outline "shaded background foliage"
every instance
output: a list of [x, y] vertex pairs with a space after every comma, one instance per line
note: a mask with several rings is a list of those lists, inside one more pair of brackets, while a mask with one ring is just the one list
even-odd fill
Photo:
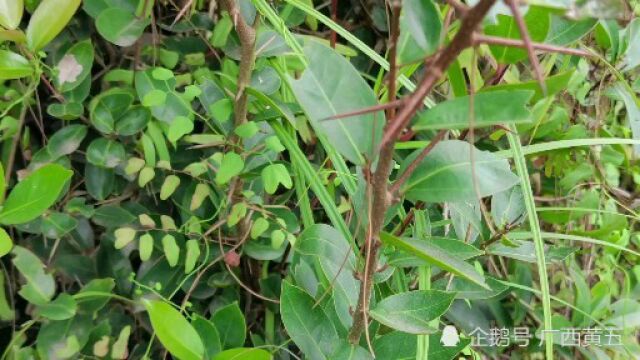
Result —
[[[3, 359], [137, 358], [218, 359], [372, 359], [451, 359], [457, 356], [497, 358], [560, 358], [623, 359], [640, 357], [636, 331], [640, 320], [637, 214], [640, 173], [636, 154], [640, 145], [639, 81], [640, 33], [636, 2], [575, 2], [535, 1], [518, 8], [538, 53], [533, 64], [514, 12], [502, 1], [493, 6], [468, 45], [444, 71], [394, 146], [389, 188], [391, 201], [382, 208], [383, 222], [380, 234], [368, 234], [373, 190], [371, 184], [393, 116], [382, 107], [348, 116], [344, 114], [385, 104], [396, 95], [388, 85], [395, 3], [340, 1], [338, 5], [296, 0], [272, 3], [259, 0], [233, 2], [125, 0], [0, 0], [0, 126], [3, 206], [0, 212], [0, 345]], [[477, 2], [405, 0], [398, 18], [398, 96], [406, 100], [450, 43]], [[541, 331], [549, 323], [556, 329], [614, 328], [623, 345], [571, 347], [558, 336], [545, 338], [553, 347], [539, 346]], [[366, 272], [367, 242], [372, 235], [382, 241], [373, 277], [367, 333], [352, 340]], [[530, 328], [529, 346], [471, 347], [469, 336], [474, 330]], [[463, 337], [454, 347], [444, 347], [439, 338], [444, 324], [454, 324]]]

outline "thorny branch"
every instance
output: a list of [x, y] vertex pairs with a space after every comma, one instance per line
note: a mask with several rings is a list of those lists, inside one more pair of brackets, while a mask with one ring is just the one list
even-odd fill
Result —
[[[461, 51], [473, 44], [473, 34], [484, 17], [496, 0], [481, 0], [477, 5], [464, 13], [459, 31], [451, 42], [443, 51], [439, 52], [429, 68], [429, 72], [425, 76], [414, 93], [408, 96], [405, 105], [397, 115], [392, 111], [393, 117], [389, 117], [381, 145], [377, 166], [371, 180], [372, 194], [372, 209], [367, 240], [365, 244], [365, 271], [361, 282], [358, 303], [354, 313], [353, 325], [349, 334], [349, 341], [354, 344], [358, 343], [362, 333], [368, 326], [367, 316], [368, 304], [370, 298], [374, 272], [377, 267], [377, 255], [380, 244], [379, 235], [383, 227], [385, 213], [392, 200], [389, 195], [388, 188], [388, 179], [393, 161], [394, 146], [399, 134], [406, 126], [421, 106], [422, 102], [449, 66], [457, 57]], [[391, 89], [395, 92], [395, 52], [390, 52], [392, 65], [389, 70], [394, 76], [390, 76], [389, 84], [394, 84], [389, 90], [389, 100], [394, 100]], [[398, 33], [391, 35], [392, 39], [397, 39]], [[396, 47], [393, 43], [389, 47]]]

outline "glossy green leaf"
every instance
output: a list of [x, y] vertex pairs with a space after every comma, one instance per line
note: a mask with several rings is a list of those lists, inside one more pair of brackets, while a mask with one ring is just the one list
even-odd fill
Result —
[[272, 360], [272, 355], [267, 351], [262, 349], [254, 348], [236, 348], [223, 351], [211, 359], [214, 360]]
[[73, 172], [57, 164], [48, 164], [36, 170], [14, 187], [4, 204], [4, 206], [0, 212], [0, 223], [9, 225], [25, 223], [34, 219], [40, 215], [54, 203], [62, 191], [66, 183], [72, 176]]
[[223, 348], [229, 348], [240, 347], [245, 343], [246, 335], [246, 330], [245, 319], [243, 313], [240, 309], [238, 303], [235, 302], [218, 309], [213, 315], [211, 319], [218, 331]]
[[473, 100], [473, 119], [470, 114], [470, 100], [469, 96], [460, 97], [440, 103], [419, 115], [412, 128], [415, 131], [430, 129], [461, 129], [471, 127], [471, 122], [475, 128], [507, 123], [522, 123], [531, 121], [531, 114], [526, 106], [533, 95], [533, 91], [523, 90], [517, 91], [498, 91], [475, 94]]
[[99, 138], [90, 143], [87, 149], [87, 161], [96, 166], [106, 168], [113, 168], [124, 162], [126, 157], [126, 152], [124, 146], [118, 142], [104, 138]]
[[0, 0], [0, 26], [10, 30], [16, 29], [19, 25], [22, 18], [24, 8], [24, 4], [23, 0]]
[[289, 79], [294, 94], [307, 115], [315, 131], [328, 137], [339, 152], [347, 159], [357, 165], [364, 165], [367, 159], [373, 161], [376, 155], [377, 147], [381, 139], [384, 122], [384, 115], [380, 112], [332, 120], [328, 120], [329, 117], [377, 105], [377, 101], [373, 92], [356, 70], [348, 61], [333, 50], [319, 43], [309, 40], [305, 45], [305, 54], [309, 61], [309, 66], [298, 80]]
[[11, 238], [7, 232], [2, 228], [0, 228], [0, 257], [2, 257], [10, 252], [13, 247], [13, 242]]
[[122, 116], [115, 121], [115, 133], [121, 136], [130, 136], [138, 133], [144, 130], [151, 119], [151, 114], [148, 109], [141, 106], [133, 106]]
[[151, 21], [147, 18], [139, 18], [132, 12], [122, 8], [114, 7], [101, 12], [96, 21], [96, 27], [101, 36], [113, 44], [124, 47], [133, 45], [143, 33], [146, 27]]
[[99, 131], [105, 134], [111, 134], [115, 132], [116, 126], [116, 121], [125, 115], [127, 111], [133, 103], [134, 97], [131, 92], [116, 88], [102, 93], [92, 99], [89, 106], [90, 116], [90, 120], [93, 126]]
[[26, 32], [27, 44], [29, 48], [34, 51], [40, 50], [55, 38], [64, 28], [74, 15], [82, 0], [42, 0], [31, 17]]
[[442, 25], [438, 8], [432, 0], [410, 0], [402, 2], [402, 10], [400, 18], [400, 36], [398, 40], [398, 59], [400, 64], [408, 64], [419, 61], [434, 53], [438, 49], [441, 38], [441, 29]]
[[301, 289], [284, 280], [282, 289], [280, 309], [282, 320], [289, 335], [295, 343], [309, 359], [316, 360], [330, 359], [330, 355], [334, 352], [339, 340], [336, 330], [324, 311], [321, 306], [315, 306], [315, 299]]
[[29, 76], [33, 74], [34, 70], [32, 66], [26, 58], [16, 53], [6, 50], [0, 50], [0, 80], [4, 80], [17, 79]]
[[162, 301], [154, 300], [145, 300], [143, 303], [149, 315], [153, 329], [160, 342], [176, 359], [183, 360], [199, 360], [203, 359], [204, 353], [204, 346], [198, 334], [191, 324], [184, 318], [182, 314], [170, 305]]
[[[508, 189], [518, 183], [518, 177], [511, 172], [508, 161], [500, 158], [489, 152], [478, 150], [466, 142], [455, 140], [441, 141], [419, 164], [402, 187], [407, 199], [414, 201], [438, 202], [453, 201], [466, 201], [475, 200], [479, 196], [483, 197], [495, 194]], [[401, 166], [401, 174], [413, 160], [420, 154], [422, 150], [417, 150], [404, 160]], [[470, 151], [474, 152], [472, 161]]]
[[26, 281], [18, 293], [29, 302], [36, 305], [42, 305], [47, 303], [51, 300], [55, 293], [56, 285], [53, 276], [44, 271], [44, 265], [37, 256], [27, 249], [20, 246], [15, 246], [12, 251], [14, 257], [12, 262]]
[[222, 350], [222, 345], [220, 342], [220, 336], [213, 322], [206, 319], [200, 315], [194, 314], [191, 324], [198, 333], [203, 342], [205, 350], [205, 359], [211, 359]]
[[485, 282], [483, 275], [479, 274], [471, 265], [460, 259], [456, 247], [470, 246], [458, 240], [451, 239], [451, 247], [446, 248], [442, 246], [435, 245], [427, 240], [397, 237], [388, 233], [381, 233], [381, 240], [385, 243], [407, 252], [458, 276], [462, 277], [485, 288], [489, 289]]
[[416, 334], [429, 334], [434, 333], [438, 330], [432, 327], [430, 321], [439, 317], [445, 313], [451, 305], [455, 297], [455, 293], [435, 290], [417, 290], [394, 295], [388, 297], [380, 301], [370, 312], [371, 317], [389, 327], [406, 332]]
[[91, 41], [85, 40], [73, 45], [58, 62], [56, 68], [58, 73], [55, 78], [55, 82], [60, 91], [65, 92], [71, 91], [80, 85], [91, 73], [92, 66], [94, 61], [94, 49]]

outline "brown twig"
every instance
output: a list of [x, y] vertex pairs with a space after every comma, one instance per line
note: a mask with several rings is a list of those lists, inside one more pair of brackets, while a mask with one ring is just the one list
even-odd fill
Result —
[[[249, 86], [254, 65], [256, 58], [256, 28], [259, 22], [259, 15], [256, 15], [253, 25], [249, 25], [241, 14], [238, 6], [236, 0], [222, 0], [223, 5], [232, 18], [235, 29], [240, 41], [241, 53], [238, 78], [234, 106], [234, 127], [237, 128], [247, 122], [248, 102], [248, 95], [245, 89]], [[243, 187], [242, 178], [236, 177], [233, 181], [230, 191], [231, 208], [241, 198], [241, 194]], [[244, 218], [238, 225], [239, 233], [242, 234], [246, 233], [248, 224]], [[241, 137], [234, 135], [231, 140], [234, 146], [240, 147], [241, 143]]]
[[362, 115], [377, 112], [383, 110], [387, 110], [391, 108], [397, 108], [403, 105], [403, 99], [399, 99], [394, 101], [365, 108], [349, 112], [339, 114], [328, 117], [319, 121], [325, 121], [342, 119]]
[[384, 135], [381, 145], [383, 149], [394, 143], [401, 132], [407, 125], [416, 113], [422, 106], [422, 100], [427, 96], [449, 66], [463, 50], [472, 45], [473, 41], [472, 35], [496, 0], [481, 0], [478, 4], [466, 12], [463, 17], [459, 30], [449, 45], [442, 51], [438, 55], [432, 63], [428, 72], [421, 81], [415, 92], [410, 95], [407, 99], [404, 107], [397, 117], [390, 125]]
[[525, 45], [535, 76], [539, 83], [540, 88], [543, 94], [546, 95], [547, 91], [539, 61], [535, 53], [531, 38], [527, 28], [527, 26], [515, 0], [506, 0], [508, 5], [519, 29], [520, 35]]
[[[388, 179], [393, 161], [394, 145], [399, 135], [422, 105], [423, 100], [431, 91], [433, 87], [452, 62], [456, 59], [460, 52], [473, 43], [473, 34], [484, 17], [496, 0], [481, 0], [476, 6], [470, 9], [464, 14], [459, 31], [448, 46], [444, 50], [439, 52], [430, 65], [427, 72], [414, 93], [408, 96], [404, 107], [398, 114], [392, 113], [393, 117], [389, 117], [384, 136], [380, 146], [378, 162], [368, 187], [372, 189], [371, 196], [372, 200], [367, 238], [365, 244], [365, 272], [361, 282], [358, 303], [354, 313], [353, 325], [349, 334], [349, 340], [353, 345], [359, 342], [362, 332], [368, 329], [367, 315], [369, 299], [371, 295], [372, 281], [377, 262], [377, 254], [380, 244], [379, 235], [383, 228], [385, 213], [392, 200], [388, 191]], [[395, 84], [396, 79], [390, 75], [389, 80], [394, 85], [389, 87], [389, 100], [395, 99], [390, 90], [395, 90]], [[394, 71], [394, 66], [390, 66], [390, 72]], [[391, 57], [390, 61], [395, 61], [395, 57]]]

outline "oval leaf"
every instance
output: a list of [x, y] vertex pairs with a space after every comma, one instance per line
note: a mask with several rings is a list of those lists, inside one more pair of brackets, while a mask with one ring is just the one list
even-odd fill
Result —
[[391, 296], [384, 299], [377, 304], [375, 308], [370, 311], [370, 315], [376, 320], [392, 328], [402, 331], [414, 334], [432, 334], [438, 330], [430, 326], [430, 321], [437, 318], [445, 313], [451, 305], [455, 297], [455, 293], [436, 290], [419, 290], [417, 291], [411, 291]]
[[203, 359], [204, 353], [204, 346], [197, 332], [185, 318], [174, 308], [170, 305], [162, 301], [152, 300], [153, 301], [145, 300], [144, 305], [149, 315], [152, 326], [158, 338], [164, 347], [176, 358], [182, 360], [199, 360]]
[[54, 203], [60, 194], [66, 182], [72, 176], [73, 172], [57, 164], [48, 164], [35, 171], [24, 180], [16, 185], [9, 195], [0, 214], [0, 223], [7, 225], [19, 224], [28, 222], [39, 216]]
[[43, 0], [32, 15], [26, 32], [27, 44], [29, 48], [34, 51], [40, 50], [56, 37], [64, 28], [74, 15], [82, 0]]

